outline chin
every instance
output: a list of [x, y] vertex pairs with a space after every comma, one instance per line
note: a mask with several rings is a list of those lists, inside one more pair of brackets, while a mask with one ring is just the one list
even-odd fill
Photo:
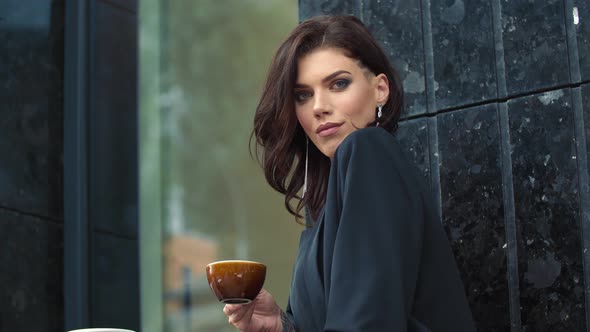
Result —
[[327, 147], [324, 149], [322, 149], [322, 153], [328, 157], [328, 158], [332, 159], [335, 153], [337, 148], [341, 142], [340, 140], [337, 145]]
[[333, 158], [336, 151], [339, 146], [349, 133], [345, 133], [347, 134], [343, 136], [341, 135], [332, 137], [329, 141], [324, 141], [320, 148], [318, 148], [324, 155], [331, 159]]

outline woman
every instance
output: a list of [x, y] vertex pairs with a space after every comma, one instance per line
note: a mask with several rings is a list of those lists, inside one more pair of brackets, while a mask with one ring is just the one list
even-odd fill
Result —
[[[297, 257], [294, 267], [289, 302], [285, 311], [281, 310], [269, 293], [263, 290], [255, 301], [247, 305], [225, 305], [224, 310], [231, 324], [243, 331], [475, 331], [471, 315], [451, 250], [422, 178], [410, 163], [404, 159], [402, 150], [393, 135], [402, 109], [402, 89], [397, 76], [383, 52], [362, 23], [354, 17], [331, 16], [313, 18], [300, 24], [279, 48], [272, 62], [262, 97], [256, 111], [253, 134], [262, 149], [261, 163], [267, 180], [272, 187], [285, 195], [285, 205], [291, 213], [300, 218], [303, 207], [307, 210], [306, 228], [302, 233]], [[290, 204], [292, 200], [299, 201], [295, 208]]]

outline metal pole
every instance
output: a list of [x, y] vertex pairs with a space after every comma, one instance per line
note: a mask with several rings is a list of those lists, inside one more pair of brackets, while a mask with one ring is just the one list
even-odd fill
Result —
[[192, 297], [191, 284], [192, 272], [190, 267], [183, 266], [182, 270], [183, 280], [183, 307], [185, 316], [186, 332], [190, 332], [192, 327], [191, 317], [192, 305]]

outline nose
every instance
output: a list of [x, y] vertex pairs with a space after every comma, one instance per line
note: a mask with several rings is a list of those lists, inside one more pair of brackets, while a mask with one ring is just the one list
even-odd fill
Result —
[[327, 97], [319, 93], [316, 93], [314, 97], [314, 108], [313, 106], [314, 117], [318, 119], [322, 117], [323, 116], [331, 114], [332, 112], [328, 102]]

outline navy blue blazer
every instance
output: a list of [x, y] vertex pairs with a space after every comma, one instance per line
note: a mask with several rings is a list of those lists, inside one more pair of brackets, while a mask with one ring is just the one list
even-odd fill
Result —
[[361, 332], [406, 331], [476, 331], [453, 254], [424, 180], [415, 167], [405, 159], [403, 151], [394, 136], [383, 129], [371, 127], [358, 130], [350, 134], [339, 146], [332, 161], [325, 205], [318, 219], [302, 232], [297, 257], [294, 265], [289, 302], [286, 311], [299, 331]]

